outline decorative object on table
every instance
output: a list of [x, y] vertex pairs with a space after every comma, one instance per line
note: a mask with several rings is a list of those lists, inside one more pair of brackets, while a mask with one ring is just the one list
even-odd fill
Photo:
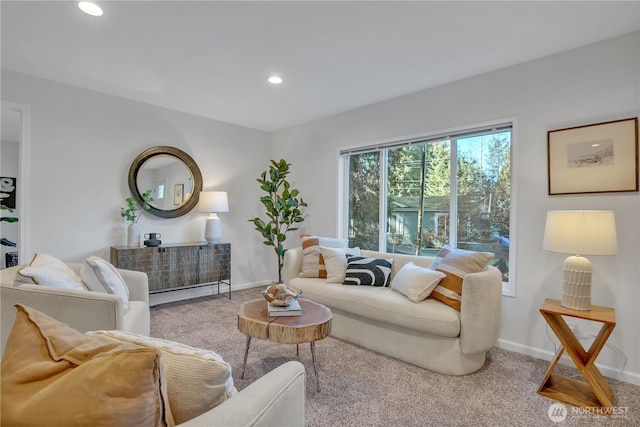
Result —
[[149, 234], [145, 234], [145, 238], [144, 245], [150, 247], [156, 247], [161, 245], [161, 234], [159, 233], [147, 233]]
[[285, 307], [289, 305], [294, 301], [297, 301], [299, 297], [302, 293], [302, 291], [289, 288], [285, 284], [279, 283], [281, 284], [273, 284], [267, 287], [267, 289], [262, 291], [262, 295], [271, 305]]
[[638, 192], [638, 118], [627, 119], [569, 128], [548, 131], [548, 191], [549, 195], [612, 192]]
[[217, 213], [229, 211], [227, 192], [221, 191], [204, 191], [200, 193], [199, 212], [210, 212], [210, 216], [207, 218], [205, 228], [205, 239], [209, 244], [220, 243], [222, 234], [221, 229], [221, 221], [217, 214]]
[[618, 253], [614, 211], [548, 211], [547, 216], [543, 244], [543, 249], [548, 251], [575, 254], [567, 257], [563, 265], [563, 275], [562, 306], [577, 310], [591, 310], [591, 291], [592, 269], [590, 261], [581, 255], [614, 255]]
[[266, 216], [270, 219], [266, 222], [258, 217], [247, 220], [254, 224], [256, 230], [266, 239], [262, 242], [268, 246], [272, 246], [277, 256], [278, 266], [278, 282], [282, 282], [282, 269], [285, 250], [283, 245], [286, 239], [286, 232], [298, 230], [298, 225], [305, 221], [300, 208], [308, 206], [299, 195], [299, 189], [292, 189], [286, 178], [289, 173], [290, 164], [282, 159], [278, 162], [271, 160], [271, 165], [268, 171], [263, 171], [261, 175], [257, 180], [261, 188], [267, 195], [261, 197], [260, 202], [264, 205]]
[[[141, 214], [136, 213], [139, 209], [137, 201], [130, 197], [126, 199], [127, 207], [125, 208], [121, 208], [121, 217], [126, 218], [131, 223], [127, 230], [127, 244], [131, 247], [136, 247], [140, 246], [140, 240], [141, 234], [139, 225], [137, 224]], [[143, 193], [142, 197], [144, 201], [143, 210], [150, 210], [150, 203], [155, 200], [151, 195], [152, 190], [148, 190]]]
[[301, 306], [297, 300], [293, 299], [289, 304], [285, 306], [279, 305], [272, 303], [267, 303], [268, 310], [267, 308], [269, 318], [270, 317], [286, 317], [301, 316], [302, 314]]

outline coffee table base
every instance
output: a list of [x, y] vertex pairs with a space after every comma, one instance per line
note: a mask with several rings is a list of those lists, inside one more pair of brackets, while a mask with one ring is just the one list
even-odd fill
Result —
[[[316, 356], [315, 341], [311, 341], [310, 346], [312, 358], [312, 362], [315, 376], [316, 380], [317, 391], [320, 392], [320, 386], [317, 368], [316, 361]], [[248, 356], [252, 337], [251, 336], [247, 336], [243, 367], [242, 369], [241, 378], [244, 379], [245, 377], [245, 373]], [[296, 344], [296, 356], [299, 356], [299, 346], [300, 345]]]

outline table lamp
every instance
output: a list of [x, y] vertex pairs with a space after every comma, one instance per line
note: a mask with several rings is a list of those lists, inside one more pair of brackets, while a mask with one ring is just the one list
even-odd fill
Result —
[[201, 191], [199, 198], [199, 212], [209, 212], [210, 214], [206, 221], [205, 232], [205, 238], [208, 244], [221, 242], [221, 220], [216, 214], [220, 212], [228, 212], [229, 210], [227, 192], [221, 191], [208, 191], [210, 192]]
[[592, 269], [590, 261], [582, 255], [617, 255], [617, 238], [614, 211], [549, 211], [547, 214], [543, 245], [544, 250], [563, 253], [576, 254], [566, 258], [563, 267], [563, 288], [561, 306], [577, 310], [591, 310], [591, 291]]

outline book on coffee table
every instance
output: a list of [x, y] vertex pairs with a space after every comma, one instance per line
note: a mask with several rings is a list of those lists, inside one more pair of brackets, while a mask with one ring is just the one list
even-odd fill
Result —
[[294, 316], [300, 316], [302, 313], [300, 305], [297, 300], [292, 300], [288, 306], [279, 306], [268, 303], [268, 313], [269, 317]]

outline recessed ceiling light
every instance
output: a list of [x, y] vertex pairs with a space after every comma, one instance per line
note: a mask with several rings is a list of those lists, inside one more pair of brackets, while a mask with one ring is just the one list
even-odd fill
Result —
[[283, 81], [283, 79], [281, 77], [277, 76], [271, 76], [268, 78], [268, 82], [275, 85], [281, 84]]
[[90, 15], [95, 16], [100, 16], [104, 15], [102, 10], [97, 4], [90, 2], [84, 1], [82, 1], [78, 3], [78, 7], [84, 12]]

